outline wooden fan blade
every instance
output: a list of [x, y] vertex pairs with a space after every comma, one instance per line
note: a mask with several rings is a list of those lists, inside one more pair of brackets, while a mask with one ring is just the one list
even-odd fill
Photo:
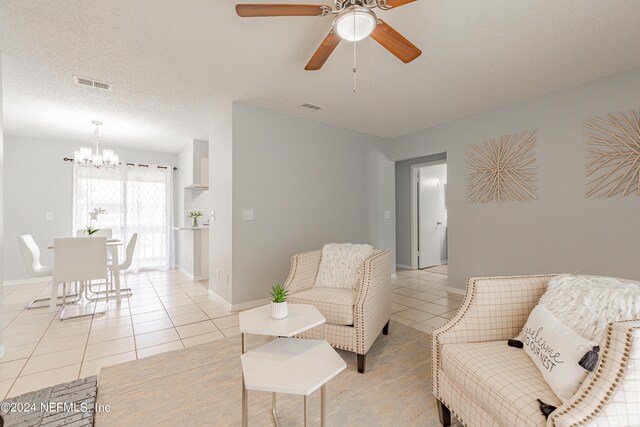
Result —
[[282, 16], [319, 16], [323, 14], [323, 5], [313, 5], [305, 4], [301, 5], [291, 4], [236, 4], [236, 13], [241, 17], [259, 17]]
[[319, 70], [324, 64], [331, 54], [335, 49], [338, 45], [341, 39], [333, 30], [331, 30], [314, 54], [308, 63], [305, 67], [305, 70], [311, 71], [312, 70]]
[[415, 1], [417, 0], [386, 0], [386, 4], [388, 7], [395, 8]]
[[409, 63], [421, 55], [422, 51], [410, 42], [398, 32], [379, 18], [378, 23], [375, 29], [371, 34], [371, 37], [402, 61], [405, 63]]

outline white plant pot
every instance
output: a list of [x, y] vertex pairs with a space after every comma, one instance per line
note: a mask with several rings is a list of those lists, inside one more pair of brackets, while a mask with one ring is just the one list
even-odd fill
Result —
[[277, 320], [286, 318], [288, 314], [288, 311], [287, 302], [276, 303], [272, 301], [271, 304], [272, 318]]

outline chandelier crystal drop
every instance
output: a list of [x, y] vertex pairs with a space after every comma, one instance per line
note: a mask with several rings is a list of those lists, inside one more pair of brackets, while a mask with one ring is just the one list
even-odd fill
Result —
[[81, 165], [88, 165], [98, 167], [114, 167], [119, 164], [119, 156], [111, 150], [104, 150], [100, 153], [99, 142], [99, 128], [103, 123], [99, 121], [91, 121], [96, 126], [92, 137], [90, 141], [95, 147], [95, 153], [91, 147], [82, 147], [74, 152], [74, 158], [77, 163]]

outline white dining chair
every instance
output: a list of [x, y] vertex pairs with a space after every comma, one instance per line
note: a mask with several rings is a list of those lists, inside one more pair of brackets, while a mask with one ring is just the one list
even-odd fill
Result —
[[[120, 272], [124, 271], [130, 267], [132, 263], [137, 241], [137, 233], [134, 233], [127, 244], [126, 251], [126, 257], [123, 263], [120, 263], [118, 269]], [[114, 276], [115, 272], [114, 266], [111, 261], [108, 265], [110, 272], [111, 284], [115, 283], [115, 278]], [[116, 291], [110, 288], [109, 284], [107, 284], [107, 288], [105, 292], [100, 290], [96, 291], [91, 290], [92, 286], [89, 286], [89, 291], [95, 294], [104, 294], [107, 292], [114, 292]], [[121, 292], [123, 296], [129, 296], [133, 295], [131, 288], [122, 288]], [[95, 301], [104, 299], [104, 297], [90, 297], [89, 299]]]
[[[39, 278], [50, 277], [53, 272], [53, 266], [45, 266], [41, 264], [40, 257], [40, 249], [31, 235], [27, 234], [18, 237], [18, 243], [20, 250], [28, 275], [33, 278]], [[45, 301], [50, 301], [50, 298], [40, 298], [32, 301], [27, 307], [27, 309], [41, 308], [49, 306], [49, 304], [43, 305], [35, 305]], [[57, 301], [62, 297], [57, 297], [56, 300], [57, 305], [61, 305], [61, 301]], [[70, 296], [79, 297], [76, 287], [76, 292]]]
[[[57, 296], [58, 288], [62, 284], [63, 307], [60, 316], [60, 321], [72, 318], [99, 315], [104, 314], [104, 311], [65, 317], [66, 303], [66, 287], [68, 283], [80, 283], [80, 294], [82, 294], [85, 285], [93, 280], [101, 280], [108, 282], [109, 277], [107, 265], [107, 237], [81, 238], [60, 238], [54, 239], [54, 264], [52, 294], [52, 299]], [[50, 306], [54, 312], [56, 307], [51, 301]]]
[[[130, 268], [132, 263], [135, 250], [137, 242], [137, 233], [133, 233], [127, 245], [126, 250], [126, 257], [123, 263], [120, 263], [118, 270], [122, 272]], [[132, 292], [131, 288], [122, 288], [121, 291], [127, 296], [131, 296]], [[110, 264], [109, 267], [111, 274], [112, 278], [111, 283], [115, 283], [114, 272], [113, 264]]]

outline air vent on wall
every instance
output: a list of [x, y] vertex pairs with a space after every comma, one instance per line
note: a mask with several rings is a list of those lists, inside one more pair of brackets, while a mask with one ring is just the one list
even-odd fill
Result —
[[101, 82], [91, 79], [75, 76], [74, 75], [74, 79], [76, 83], [76, 84], [106, 90], [111, 90], [111, 85], [107, 83]]
[[298, 107], [305, 109], [310, 110], [308, 111], [316, 112], [322, 109], [322, 107], [307, 103], [305, 103], [301, 105]]

